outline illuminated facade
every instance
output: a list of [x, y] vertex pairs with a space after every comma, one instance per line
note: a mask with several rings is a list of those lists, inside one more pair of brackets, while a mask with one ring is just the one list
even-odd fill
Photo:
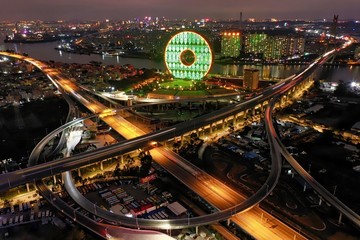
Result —
[[258, 88], [259, 80], [259, 70], [257, 69], [252, 68], [250, 69], [244, 69], [244, 76], [243, 83], [243, 87], [248, 90], [255, 90]]
[[221, 56], [224, 57], [231, 57], [236, 58], [240, 56], [241, 44], [241, 36], [240, 32], [225, 32], [222, 34], [221, 43]]
[[266, 44], [267, 35], [262, 33], [256, 33], [254, 34], [247, 34], [244, 39], [244, 41], [245, 53], [259, 55], [264, 53], [264, 51]]
[[266, 60], [278, 60], [285, 57], [292, 56], [296, 54], [300, 54], [300, 55], [304, 53], [305, 40], [303, 37], [288, 35], [272, 35], [261, 33], [255, 33], [253, 34], [249, 34], [245, 36], [245, 53], [249, 54], [253, 54], [257, 57], [262, 58]]
[[175, 78], [182, 79], [200, 80], [208, 73], [212, 65], [213, 60], [212, 53], [211, 49], [208, 42], [199, 34], [191, 31], [183, 31], [173, 36], [169, 41], [166, 47], [165, 52], [165, 62], [168, 70]]

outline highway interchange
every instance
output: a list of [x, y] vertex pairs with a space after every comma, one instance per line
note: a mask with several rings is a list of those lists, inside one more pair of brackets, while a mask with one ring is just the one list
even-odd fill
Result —
[[[133, 128], [129, 132], [127, 137], [124, 133], [126, 138], [132, 139], [125, 141], [87, 153], [81, 154], [54, 162], [42, 164], [22, 170], [5, 174], [1, 176], [0, 190], [5, 190], [41, 178], [72, 169], [123, 153], [148, 145], [152, 141], [160, 142], [183, 134], [218, 121], [227, 117], [233, 116], [242, 111], [253, 108], [261, 103], [285, 92], [307, 77], [312, 71], [325, 61], [330, 54], [324, 54], [323, 57], [318, 59], [302, 72], [264, 91], [250, 100], [242, 103], [236, 104], [196, 119], [191, 120], [181, 124], [152, 133], [146, 134], [140, 131], [135, 130], [137, 137], [133, 138]], [[194, 226], [207, 224], [228, 218], [236, 213], [249, 209], [265, 198], [272, 190], [276, 185], [281, 169], [281, 161], [280, 154], [287, 155], [282, 149], [281, 143], [276, 135], [271, 134], [269, 138], [271, 148], [272, 162], [272, 170], [265, 184], [260, 188], [256, 194], [234, 207], [230, 206], [224, 210], [210, 215], [187, 219], [167, 220], [163, 222], [159, 221], [155, 223], [144, 219], [139, 219], [134, 223], [129, 223], [126, 218], [126, 223], [120, 218], [120, 222], [127, 226], [134, 227], [157, 228], [182, 228], [188, 226]], [[45, 72], [49, 69], [48, 75], [56, 84], [61, 81], [56, 80], [57, 75], [44, 64], [35, 60], [31, 59], [31, 63], [37, 66]], [[69, 83], [64, 84], [64, 90], [74, 94], [82, 102], [89, 101], [89, 98], [85, 99], [78, 92], [74, 92], [73, 87], [69, 87]], [[191, 170], [187, 172], [188, 176], [183, 175], [178, 179], [196, 178], [201, 171], [197, 169], [195, 173], [192, 166]], [[153, 154], [156, 159], [161, 159], [161, 155], [169, 154], [169, 151], [164, 149], [153, 151]], [[102, 112], [103, 108], [97, 108], [98, 105], [91, 102], [89, 108], [96, 112]], [[266, 128], [268, 132], [275, 133], [272, 129], [271, 124], [267, 124]], [[105, 123], [107, 119], [115, 121], [115, 119], [111, 116], [104, 118]], [[132, 126], [121, 125], [121, 128], [127, 129]], [[233, 199], [228, 202], [238, 202], [238, 199]], [[271, 112], [268, 107], [266, 113]], [[116, 123], [110, 121], [111, 126]], [[280, 158], [280, 162], [275, 160]], [[24, 59], [22, 60], [29, 60], [29, 58]]]

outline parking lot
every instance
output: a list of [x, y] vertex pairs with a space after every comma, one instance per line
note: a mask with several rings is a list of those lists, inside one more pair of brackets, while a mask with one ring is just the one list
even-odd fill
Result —
[[177, 217], [172, 211], [167, 208], [169, 204], [176, 201], [171, 193], [160, 189], [157, 183], [159, 180], [146, 183], [140, 183], [136, 180], [115, 180], [104, 182], [98, 182], [89, 184], [82, 186], [78, 186], [78, 190], [87, 198], [96, 205], [104, 208], [114, 213], [129, 216], [133, 216], [150, 219], [168, 219]]

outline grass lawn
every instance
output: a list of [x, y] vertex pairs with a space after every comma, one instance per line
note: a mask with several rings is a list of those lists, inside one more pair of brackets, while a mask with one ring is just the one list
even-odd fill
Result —
[[173, 88], [178, 88], [180, 87], [185, 88], [189, 88], [195, 85], [193, 84], [197, 82], [197, 81], [188, 80], [178, 79], [173, 80], [175, 81], [171, 81], [165, 82], [160, 84], [162, 88], [168, 88], [166, 87]]

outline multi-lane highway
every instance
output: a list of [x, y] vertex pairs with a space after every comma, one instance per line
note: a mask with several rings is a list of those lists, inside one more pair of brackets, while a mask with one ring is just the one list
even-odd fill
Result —
[[269, 105], [266, 110], [265, 125], [266, 123], [267, 131], [268, 135], [270, 135], [272, 140], [270, 143], [273, 148], [286, 159], [289, 163], [300, 176], [317, 192], [329, 203], [337, 209], [343, 214], [357, 226], [360, 227], [360, 216], [342, 202], [325, 188], [310, 175], [296, 160], [287, 150], [285, 146], [284, 146], [273, 125], [272, 117], [271, 113], [275, 103], [274, 99]]
[[148, 230], [144, 230], [130, 229], [123, 227], [106, 224], [99, 223], [91, 219], [79, 212], [72, 208], [65, 202], [59, 198], [53, 195], [53, 193], [47, 188], [45, 184], [37, 184], [38, 188], [46, 199], [56, 207], [59, 212], [66, 214], [69, 218], [85, 227], [90, 230], [106, 239], [112, 237], [116, 239], [122, 239], [141, 240], [145, 239], [156, 240], [160, 239], [163, 240], [169, 240], [173, 238], [165, 234], [159, 232]]
[[[263, 216], [268, 216], [259, 209], [252, 210], [238, 216], [233, 217], [232, 220], [243, 225], [248, 225], [247, 229], [256, 229], [258, 230], [255, 235], [259, 238], [264, 238], [261, 236], [268, 236], [272, 234], [270, 229], [259, 227], [261, 222], [253, 220], [250, 220], [255, 218], [248, 216], [255, 215], [258, 219], [263, 213]], [[111, 221], [127, 225], [129, 220], [127, 217], [119, 216], [104, 210], [87, 201], [80, 193], [74, 195], [76, 201], [86, 208], [100, 216]], [[205, 187], [200, 185], [200, 188], [203, 188], [203, 194], [208, 194], [211, 199], [216, 202], [211, 202], [215, 205], [219, 206], [225, 202], [220, 198], [227, 195], [222, 189], [221, 182], [213, 183], [212, 180], [209, 176], [196, 176], [206, 183], [216, 189], [217, 193], [207, 192]], [[227, 207], [231, 206], [231, 202], [235, 203], [243, 200], [243, 197], [228, 188], [225, 192], [232, 191], [227, 200]], [[51, 139], [54, 133], [51, 133], [39, 143], [36, 149], [40, 152], [45, 143]], [[181, 179], [185, 179], [188, 181], [187, 185], [190, 185], [194, 176], [185, 171], [186, 175], [182, 175]], [[172, 223], [166, 219], [163, 224], [164, 228], [175, 228], [178, 223]], [[133, 219], [136, 225], [131, 227], [144, 227], [143, 219]], [[284, 224], [284, 228], [288, 231], [282, 231], [289, 234], [278, 238], [282, 239], [293, 236]], [[63, 128], [79, 123], [79, 120], [74, 120], [74, 121], [62, 127]], [[182, 168], [175, 164], [175, 167], [174, 171], [182, 172]], [[66, 176], [65, 181], [68, 186], [71, 181], [70, 176]], [[190, 219], [190, 223], [188, 219], [184, 219], [184, 224], [192, 224], [193, 219]], [[41, 185], [41, 191], [46, 191], [45, 195], [51, 194]], [[70, 186], [69, 190], [70, 194], [77, 189]], [[57, 134], [61, 128], [54, 131]], [[31, 154], [32, 159], [37, 154]], [[162, 222], [156, 221], [157, 226]], [[51, 202], [57, 204], [59, 200]], [[54, 198], [49, 197], [50, 201]], [[211, 197], [209, 194], [213, 194]], [[148, 220], [146, 221], [150, 222], [152, 221]]]
[[[60, 212], [79, 224], [102, 237], [106, 239], [112, 238], [138, 240], [146, 238], [155, 240], [160, 239], [166, 240], [173, 239], [169, 236], [160, 232], [144, 230], [136, 230], [125, 228], [123, 227], [100, 223], [88, 217], [77, 211], [66, 203], [49, 189], [42, 180], [36, 180], [36, 186], [40, 194]], [[47, 143], [57, 134], [63, 132], [61, 139], [67, 140], [71, 144], [67, 144], [69, 150], [73, 148], [71, 136], [71, 128], [82, 122], [85, 118], [73, 120], [70, 124], [68, 121], [73, 118], [76, 114], [75, 108], [73, 108], [73, 101], [65, 94], [64, 96], [69, 105], [69, 113], [67, 119], [68, 123], [55, 130], [40, 141], [29, 156], [29, 166], [36, 165], [41, 152]], [[56, 149], [60, 150], [64, 143], [60, 140], [54, 152], [57, 153]], [[70, 131], [69, 135], [63, 133], [68, 131]], [[79, 138], [76, 138], [75, 142], [79, 142]], [[90, 118], [97, 115], [87, 116]]]
[[[360, 227], [360, 216], [342, 202], [336, 197], [327, 190], [318, 182], [303, 168], [301, 166], [292, 155], [288, 152], [286, 148], [282, 143], [277, 133], [274, 129], [271, 112], [277, 99], [273, 99], [268, 106], [266, 110], [265, 118], [265, 122], [268, 135], [270, 135], [270, 139], [272, 139], [270, 142], [271, 146], [280, 154], [285, 158], [298, 174], [316, 191], [329, 203], [337, 209], [343, 214], [351, 221], [357, 226]], [[346, 42], [342, 47], [330, 51], [322, 55], [323, 60], [322, 58], [319, 62], [319, 64], [324, 64], [331, 54], [346, 47], [350, 44]], [[283, 94], [286, 92], [282, 92], [279, 94]]]
[[[166, 129], [157, 133], [154, 133], [150, 136], [145, 136], [141, 139], [155, 140], [159, 141], [188, 132], [197, 128], [213, 122], [221, 120], [225, 116], [230, 116], [236, 113], [243, 108], [246, 109], [246, 104], [236, 104], [237, 111], [233, 111], [233, 106], [228, 107], [226, 112], [223, 110], [203, 117], [204, 120], [196, 119], [196, 121], [190, 121], [182, 125], [185, 126], [177, 126], [180, 128], [174, 128]], [[270, 183], [260, 189], [258, 193], [254, 195], [254, 197], [249, 199], [245, 201], [240, 205], [232, 208], [228, 210], [228, 213], [224, 212], [216, 213], [203, 219], [194, 219], [189, 222], [187, 219], [186, 223], [187, 227], [190, 224], [199, 225], [220, 220], [228, 217], [239, 211], [245, 210], [255, 205], [269, 194], [274, 186], [275, 186], [276, 182]], [[74, 94], [81, 101], [87, 103], [89, 102], [88, 98], [84, 101], [85, 98], [76, 93], [73, 89], [72, 83], [65, 80], [61, 76], [59, 77], [57, 73], [52, 70], [45, 68], [49, 73], [48, 73], [54, 82], [60, 82], [61, 79], [62, 84], [66, 84], [64, 89]], [[100, 106], [92, 102], [88, 108], [98, 112], [103, 111]], [[257, 100], [263, 96], [261, 94], [248, 103], [250, 107], [254, 104], [258, 104]], [[280, 168], [273, 168], [272, 175], [278, 176], [280, 172]], [[253, 233], [262, 232], [267, 232], [265, 231], [259, 231], [259, 229], [245, 229], [249, 232]], [[155, 224], [159, 227], [167, 227], [167, 225], [164, 225], [159, 222]], [[165, 134], [169, 134], [171, 135], [164, 138], [165, 139], [160, 139], [160, 137]], [[172, 227], [180, 227], [179, 223], [174, 223], [174, 225], [169, 225]], [[50, 169], [52, 174], [54, 174], [53, 165], [50, 165]], [[184, 168], [180, 168], [176, 173], [180, 172], [184, 172]], [[173, 162], [166, 158], [163, 158], [168, 160], [168, 162], [176, 166]], [[41, 62], [40, 64], [31, 59], [31, 61], [41, 66]], [[74, 161], [70, 164], [75, 167]], [[38, 176], [41, 174], [37, 171], [36, 175]], [[236, 202], [232, 202], [231, 205], [237, 204]], [[256, 217], [260, 218], [261, 213]], [[60, 79], [59, 81], [55, 81], [54, 79]], [[195, 180], [190, 182], [200, 182]], [[246, 222], [257, 222], [255, 221], [248, 221]], [[54, 83], [58, 85], [56, 86], [61, 85], [58, 83]], [[269, 179], [277, 179], [277, 177]], [[279, 221], [278, 225], [282, 225]], [[290, 236], [297, 235], [295, 233]], [[140, 139], [135, 139], [136, 142]], [[106, 150], [107, 154], [110, 151]], [[62, 167], [65, 166], [61, 163]], [[139, 145], [135, 146], [139, 148]], [[286, 232], [291, 232], [289, 231], [283, 231]], [[28, 176], [26, 174], [25, 178]], [[223, 207], [218, 207], [223, 209]], [[96, 110], [93, 109], [96, 107]], [[178, 130], [178, 133], [175, 131]], [[111, 119], [112, 117], [108, 117]]]
[[[132, 146], [134, 149], [144, 145], [150, 141], [160, 141], [177, 136], [195, 129], [205, 126], [229, 116], [233, 116], [239, 112], [253, 107], [294, 86], [294, 78], [304, 78], [316, 68], [318, 63], [324, 59], [320, 58], [306, 69], [298, 75], [268, 89], [248, 102], [238, 104], [225, 108], [214, 113], [203, 116], [202, 119], [197, 119], [189, 121], [182, 125], [180, 124], [174, 127], [169, 128], [124, 142], [119, 145], [120, 149], [124, 145], [128, 147], [122, 149], [130, 150], [129, 144], [133, 144]], [[104, 108], [94, 103], [90, 98], [85, 98], [77, 92], [73, 82], [69, 82], [51, 69], [47, 68], [47, 66], [33, 59], [28, 60], [46, 72], [51, 80], [51, 77], [53, 80], [55, 85], [60, 84], [67, 91], [76, 96], [81, 103], [87, 103], [89, 109], [90, 109], [94, 112], [100, 112], [104, 110]], [[110, 146], [101, 152], [102, 149], [97, 150], [93, 156], [87, 156], [89, 157], [84, 161], [88, 163], [91, 161], [101, 160], [101, 158], [107, 157], [119, 154], [119, 149], [115, 150]], [[50, 173], [42, 168], [44, 167], [40, 167], [35, 169], [25, 169], [28, 171], [15, 176], [21, 176], [27, 180], [22, 180], [22, 182], [29, 181], [29, 176], [35, 178], [42, 177]], [[16, 181], [9, 175], [8, 175], [1, 179], [8, 182], [2, 181], [1, 187], [7, 188], [21, 183], [21, 181]], [[270, 192], [276, 183], [266, 184], [257, 192], [264, 195], [259, 199], [261, 200]], [[134, 137], [134, 128], [130, 125], [126, 126], [126, 124], [119, 127], [129, 130], [129, 132], [124, 134], [128, 138]], [[60, 169], [65, 166], [58, 166], [54, 163], [49, 165], [52, 171], [51, 174], [64, 171], [64, 167], [61, 171]], [[79, 166], [85, 162], [80, 162], [78, 155], [73, 158], [77, 161], [72, 163], [68, 168]], [[253, 201], [248, 206], [243, 208], [242, 211], [252, 206], [257, 203], [253, 198], [249, 198]], [[135, 130], [137, 136], [144, 134], [136, 129]], [[239, 208], [234, 208], [233, 214], [239, 210]], [[108, 117], [103, 120], [111, 119], [117, 121], [112, 117]], [[210, 219], [217, 214], [211, 214], [208, 219]], [[222, 216], [221, 217], [226, 218], [230, 215]], [[115, 121], [109, 124], [117, 124]], [[57, 78], [55, 82], [53, 79]], [[195, 175], [190, 173], [193, 177]], [[202, 223], [196, 223], [197, 225]]]

